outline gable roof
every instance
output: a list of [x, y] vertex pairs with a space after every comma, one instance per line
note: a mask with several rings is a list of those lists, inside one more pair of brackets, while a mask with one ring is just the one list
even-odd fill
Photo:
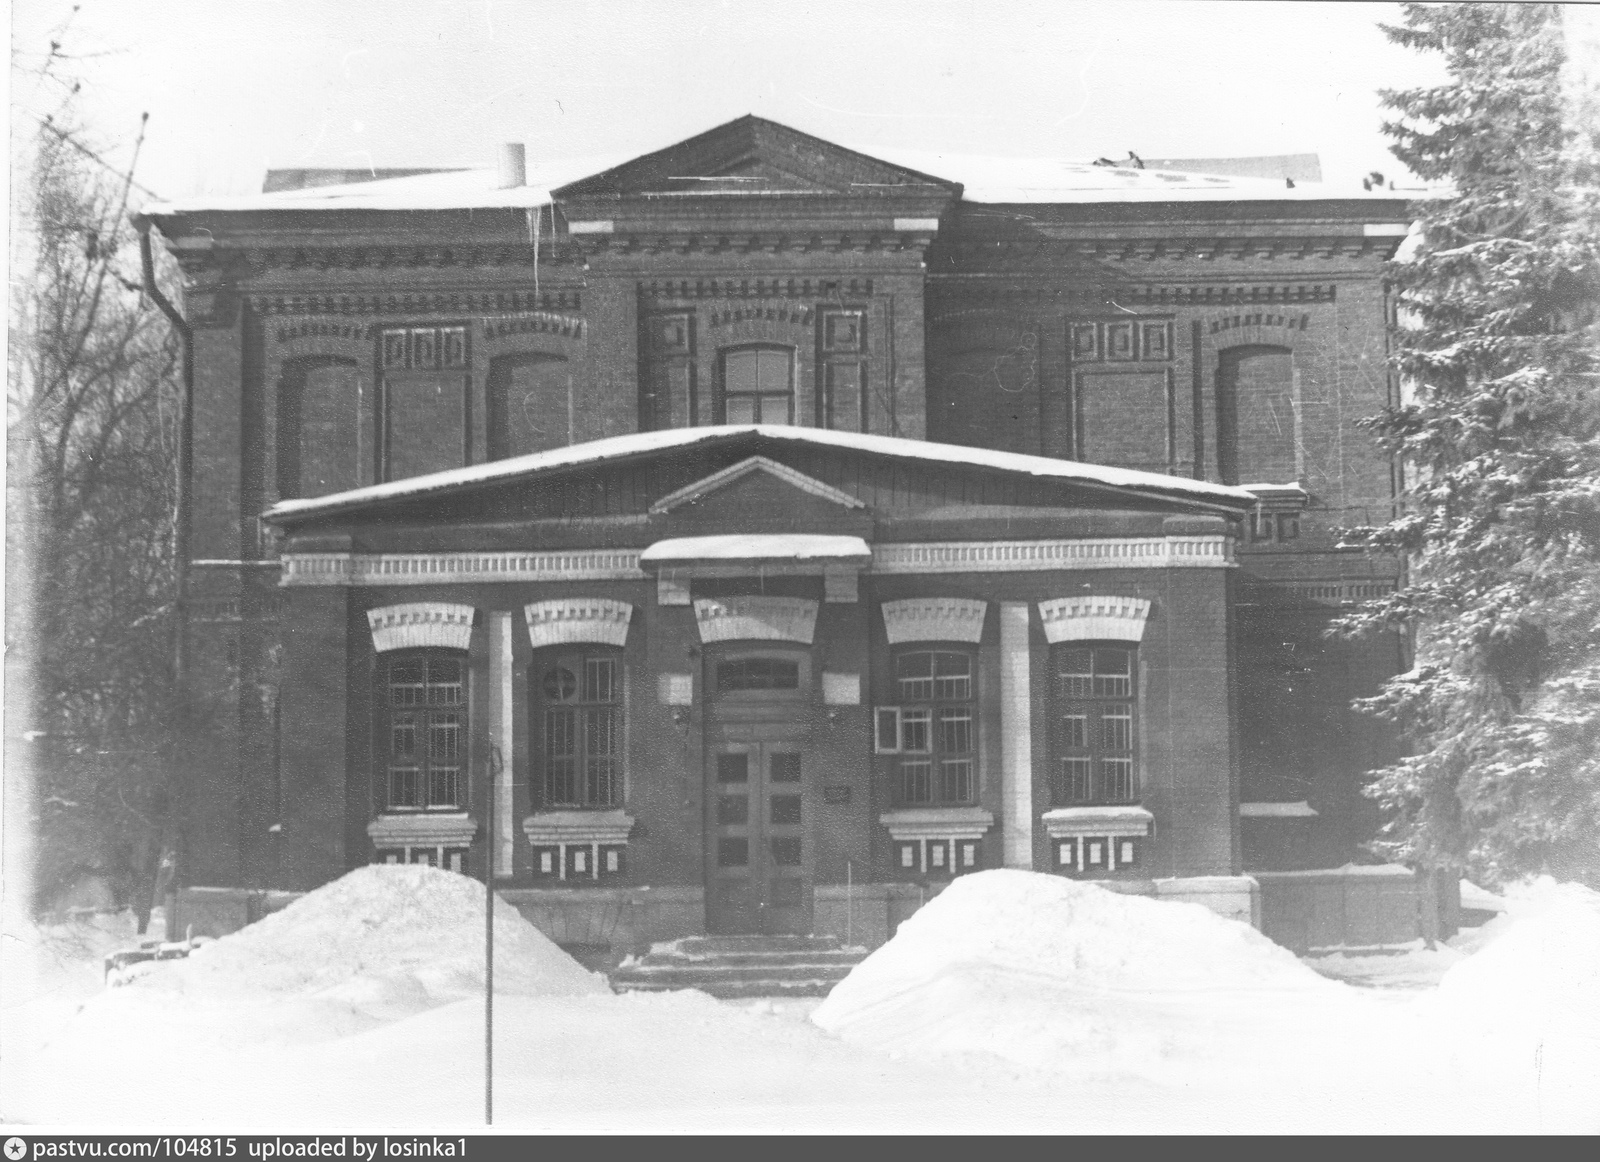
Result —
[[747, 115], [696, 136], [552, 191], [557, 199], [608, 196], [689, 194], [696, 195], [770, 196], [776, 194], [857, 194], [922, 192], [960, 195], [961, 184], [885, 161], [762, 118]]
[[685, 428], [636, 433], [349, 490], [320, 497], [282, 500], [265, 511], [264, 520], [286, 525], [399, 501], [457, 494], [512, 481], [699, 446], [750, 444], [753, 453], [765, 446], [790, 444], [857, 451], [878, 457], [976, 467], [1077, 484], [1087, 488], [1210, 509], [1246, 510], [1258, 499], [1247, 490], [1197, 480], [1037, 456], [886, 436], [777, 425], [740, 425]]

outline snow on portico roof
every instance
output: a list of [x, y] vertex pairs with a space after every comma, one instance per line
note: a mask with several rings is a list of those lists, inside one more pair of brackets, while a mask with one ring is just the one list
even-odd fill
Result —
[[713, 444], [752, 435], [780, 442], [859, 451], [889, 457], [1007, 471], [1128, 492], [1156, 499], [1181, 500], [1233, 509], [1255, 505], [1256, 497], [1242, 489], [1191, 479], [1043, 457], [895, 437], [776, 425], [742, 425], [686, 428], [628, 434], [331, 494], [323, 497], [282, 500], [267, 510], [264, 517], [271, 521], [311, 518], [378, 502], [413, 499], [505, 481], [540, 472], [590, 465], [700, 444]]

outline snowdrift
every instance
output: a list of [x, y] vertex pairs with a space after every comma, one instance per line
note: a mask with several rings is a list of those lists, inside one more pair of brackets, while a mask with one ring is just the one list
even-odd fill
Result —
[[812, 1015], [816, 1024], [848, 1040], [897, 1053], [991, 1053], [1028, 1068], [1095, 1074], [1162, 1074], [1172, 1059], [1216, 1047], [1216, 1020], [1199, 1029], [1181, 1011], [1203, 995], [1213, 1015], [1228, 1008], [1227, 995], [1324, 994], [1344, 987], [1325, 980], [1249, 926], [1221, 918], [1202, 906], [1121, 895], [1099, 887], [1037, 873], [999, 869], [961, 877], [901, 926], [895, 937], [855, 968]]
[[[242, 930], [200, 947], [186, 960], [154, 963], [127, 984], [95, 999], [94, 1005], [127, 1010], [171, 1008], [176, 1001], [189, 1008], [227, 1010], [231, 1020], [245, 1013], [249, 1035], [274, 1040], [311, 1040], [351, 1034], [456, 1001], [482, 996], [484, 983], [484, 886], [464, 876], [421, 865], [375, 865], [357, 869]], [[495, 993], [530, 996], [578, 996], [610, 993], [603, 977], [588, 972], [501, 900], [495, 903]]]
[[1600, 976], [1600, 894], [1583, 886], [1544, 878], [1507, 890], [1505, 913], [1453, 943], [1477, 950], [1447, 970], [1432, 1001], [1440, 1037], [1452, 1046], [1457, 1075], [1493, 1082], [1508, 1095], [1521, 1086], [1536, 1099], [1543, 1116], [1540, 1129], [1568, 1132], [1600, 1133]]

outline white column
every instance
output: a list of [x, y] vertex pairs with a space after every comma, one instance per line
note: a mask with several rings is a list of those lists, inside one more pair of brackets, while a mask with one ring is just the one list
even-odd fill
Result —
[[490, 680], [489, 739], [498, 749], [502, 760], [492, 792], [494, 796], [496, 834], [488, 838], [494, 852], [494, 869], [497, 876], [513, 875], [515, 832], [513, 788], [514, 770], [514, 713], [513, 616], [511, 612], [494, 611], [489, 614]]
[[1002, 827], [1005, 867], [1031, 870], [1033, 866], [1033, 840], [1034, 814], [1032, 796], [1030, 635], [1030, 607], [1028, 603], [1002, 603], [1000, 611], [1000, 676]]

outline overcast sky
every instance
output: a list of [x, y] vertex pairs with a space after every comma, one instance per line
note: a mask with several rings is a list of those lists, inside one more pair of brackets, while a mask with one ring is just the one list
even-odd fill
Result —
[[[151, 114], [138, 179], [164, 196], [257, 191], [267, 167], [491, 166], [499, 141], [524, 141], [532, 158], [648, 152], [748, 112], [848, 145], [1067, 158], [1320, 153], [1328, 180], [1354, 181], [1370, 169], [1401, 172], [1386, 150], [1376, 89], [1436, 81], [1436, 63], [1386, 43], [1376, 22], [1399, 20], [1396, 5], [1359, 3], [1069, 2], [1057, 0], [275, 0], [79, 0], [75, 17], [71, 0], [13, 0], [12, 110], [50, 111], [63, 97], [55, 76], [82, 80], [81, 118], [114, 159], [125, 160], [142, 111]], [[53, 33], [70, 57], [39, 78]]]

